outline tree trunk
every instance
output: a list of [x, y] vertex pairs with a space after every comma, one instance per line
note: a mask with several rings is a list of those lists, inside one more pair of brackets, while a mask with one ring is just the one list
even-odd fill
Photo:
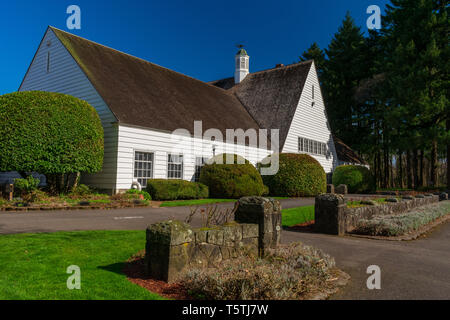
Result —
[[399, 152], [398, 157], [397, 163], [398, 169], [398, 185], [400, 189], [403, 189], [404, 186], [403, 181], [403, 165], [402, 152]]
[[424, 149], [420, 150], [419, 165], [419, 175], [418, 186], [420, 187], [424, 187]]
[[[448, 141], [447, 142], [447, 189], [450, 189], [450, 140]], [[446, 127], [447, 131], [450, 131], [450, 119], [447, 119], [446, 123]]]
[[411, 166], [412, 168], [411, 161], [411, 154], [410, 150], [407, 150], [406, 155], [406, 162], [407, 170], [406, 168], [407, 182], [407, 187], [408, 189], [412, 189], [413, 187], [413, 180], [411, 172], [412, 172]]
[[413, 151], [413, 177], [414, 177], [413, 181], [413, 185], [414, 189], [417, 189], [419, 185], [418, 184], [419, 177], [418, 166], [418, 151], [419, 150], [415, 149]]
[[430, 164], [431, 168], [430, 172], [431, 178], [431, 185], [434, 187], [438, 187], [439, 182], [438, 181], [438, 167], [437, 140], [433, 139], [432, 143], [431, 156], [431, 162]]

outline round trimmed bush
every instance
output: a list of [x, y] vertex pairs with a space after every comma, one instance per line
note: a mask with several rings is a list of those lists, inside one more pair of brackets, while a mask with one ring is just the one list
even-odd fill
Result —
[[18, 92], [0, 96], [0, 171], [38, 172], [44, 174], [65, 174], [82, 172], [93, 173], [101, 170], [103, 162], [103, 129], [98, 115], [95, 109], [86, 102], [71, 96], [62, 94], [36, 91]]
[[[274, 196], [289, 197], [311, 197], [326, 192], [326, 175], [324, 170], [320, 163], [311, 156], [303, 154], [296, 154], [284, 153], [279, 155], [279, 171], [274, 175], [267, 175], [263, 176], [264, 183], [269, 187], [270, 195]], [[262, 166], [269, 161], [272, 156], [270, 156], [262, 161]]]
[[332, 181], [333, 185], [337, 186], [343, 184], [347, 185], [349, 193], [364, 193], [371, 192], [375, 190], [375, 181], [373, 176], [369, 169], [363, 166], [351, 165], [344, 165], [336, 168], [333, 174]]
[[[207, 164], [202, 168], [199, 181], [209, 187], [210, 197], [215, 198], [223, 198], [236, 199], [247, 196], [261, 196], [267, 194], [268, 189], [264, 184], [261, 176], [258, 171], [248, 160], [241, 158], [242, 161], [238, 161], [238, 155], [229, 155], [229, 159], [234, 159], [231, 164], [226, 162], [227, 155], [223, 154], [218, 156], [207, 162]], [[222, 164], [216, 163], [219, 156], [222, 157]], [[246, 162], [243, 164], [239, 164], [239, 162]]]

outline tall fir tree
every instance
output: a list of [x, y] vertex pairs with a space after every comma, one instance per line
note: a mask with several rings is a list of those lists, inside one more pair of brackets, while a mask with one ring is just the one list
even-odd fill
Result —
[[316, 42], [314, 42], [307, 51], [303, 52], [304, 53], [300, 56], [299, 60], [303, 62], [303, 61], [314, 60], [315, 64], [319, 77], [320, 80], [322, 80], [326, 57], [325, 59], [325, 54], [321, 48], [320, 48]]
[[[417, 149], [422, 148], [429, 150], [431, 165], [430, 172], [431, 184], [435, 186], [439, 185], [438, 176], [438, 146], [448, 142], [448, 131], [445, 127], [445, 123], [449, 116], [448, 85], [448, 6], [443, 1], [433, 0], [392, 0], [392, 5], [388, 5], [384, 19], [382, 34], [386, 37], [386, 55], [387, 59], [386, 70], [389, 94], [392, 98], [389, 105], [395, 109], [399, 119], [398, 124], [406, 127], [410, 137], [409, 146], [414, 158]], [[414, 165], [414, 172], [418, 167]], [[413, 176], [418, 176], [416, 171]], [[417, 180], [413, 184], [417, 186]]]
[[361, 127], [360, 119], [362, 115], [354, 98], [355, 91], [361, 81], [369, 77], [369, 68], [367, 63], [365, 54], [366, 50], [365, 40], [360, 28], [356, 26], [352, 17], [347, 13], [346, 17], [331, 41], [330, 45], [325, 51], [328, 58], [325, 62], [324, 66], [323, 83], [323, 89], [327, 107], [327, 111], [331, 127], [334, 133], [346, 143], [356, 150], [360, 150], [360, 135], [358, 131]]

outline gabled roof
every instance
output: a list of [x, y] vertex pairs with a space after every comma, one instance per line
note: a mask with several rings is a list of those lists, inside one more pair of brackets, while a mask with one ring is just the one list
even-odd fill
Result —
[[280, 149], [282, 149], [292, 122], [307, 78], [312, 65], [312, 60], [291, 65], [248, 74], [242, 82], [236, 85], [233, 78], [231, 78], [210, 82], [214, 85], [229, 91], [235, 94], [250, 114], [257, 122], [260, 128], [269, 129], [280, 129]]
[[366, 165], [367, 163], [360, 157], [356, 154], [356, 152], [347, 145], [340, 139], [334, 136], [333, 137], [333, 138], [335, 145], [337, 156], [340, 161], [347, 163]]
[[225, 130], [234, 128], [249, 129], [259, 129], [258, 124], [250, 115], [235, 95], [222, 89], [132, 56], [90, 41], [55, 28], [50, 27], [78, 64], [120, 123], [171, 132], [180, 128], [187, 129], [193, 134], [194, 121], [203, 120], [203, 131], [212, 128], [216, 128], [222, 131], [225, 138]]

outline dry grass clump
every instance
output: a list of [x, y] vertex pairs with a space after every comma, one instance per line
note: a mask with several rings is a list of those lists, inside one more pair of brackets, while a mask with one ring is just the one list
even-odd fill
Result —
[[420, 227], [430, 223], [439, 218], [450, 213], [450, 202], [446, 201], [432, 206], [426, 206], [418, 208], [411, 212], [395, 215], [376, 216], [369, 220], [364, 219], [359, 222], [358, 225], [353, 233], [376, 236], [396, 236], [403, 235], [411, 231], [419, 229]]
[[270, 250], [264, 259], [247, 256], [231, 260], [223, 261], [220, 268], [205, 269], [192, 267], [183, 272], [180, 277], [180, 282], [184, 287], [189, 289], [189, 294], [193, 297], [200, 299], [217, 300], [296, 300], [304, 298], [308, 293], [326, 285], [327, 280], [332, 278], [331, 271], [335, 266], [334, 259], [321, 251], [299, 243], [294, 243], [287, 246], [282, 246], [276, 249]]

